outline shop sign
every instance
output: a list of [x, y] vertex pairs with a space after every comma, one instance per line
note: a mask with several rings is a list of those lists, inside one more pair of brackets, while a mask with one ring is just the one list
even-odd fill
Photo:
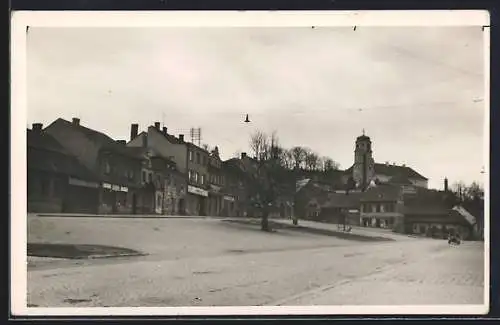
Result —
[[106, 183], [103, 183], [102, 186], [103, 188], [112, 190], [113, 191], [129, 192], [128, 191], [128, 187]]
[[214, 185], [210, 185], [210, 188], [212, 191], [217, 193], [220, 192], [221, 188], [221, 187]]
[[235, 201], [234, 197], [230, 196], [226, 196], [228, 195], [224, 196], [224, 200], [233, 202]]
[[208, 191], [202, 189], [189, 185], [188, 188], [188, 193], [189, 193], [201, 196], [208, 197]]
[[69, 179], [69, 183], [70, 185], [86, 187], [93, 188], [98, 188], [99, 186], [99, 184], [92, 182], [90, 182], [70, 177]]
[[356, 209], [351, 209], [347, 211], [350, 213], [357, 213], [360, 211]]

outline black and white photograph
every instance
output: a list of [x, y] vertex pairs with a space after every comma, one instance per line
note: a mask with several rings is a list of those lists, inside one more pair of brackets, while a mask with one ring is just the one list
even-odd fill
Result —
[[488, 311], [489, 251], [488, 177], [489, 169], [489, 20], [487, 12], [411, 12], [401, 13], [351, 12], [294, 14], [238, 12], [214, 13], [118, 13], [21, 13], [13, 18], [14, 61], [12, 124], [13, 153], [12, 294], [21, 300], [15, 305], [26, 314], [182, 314], [435, 313], [484, 313]]

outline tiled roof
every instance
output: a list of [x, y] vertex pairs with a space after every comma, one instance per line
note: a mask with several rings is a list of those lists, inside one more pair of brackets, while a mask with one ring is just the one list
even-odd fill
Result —
[[401, 193], [401, 188], [398, 186], [386, 184], [381, 184], [374, 187], [371, 187], [362, 193], [361, 201], [368, 202], [394, 201], [399, 200]]
[[65, 175], [86, 180], [91, 180], [96, 181], [97, 177], [85, 167], [79, 163], [77, 159], [66, 151], [52, 136], [42, 131], [40, 132], [29, 130], [27, 132], [27, 161], [28, 169], [31, 169]]
[[412, 194], [404, 195], [404, 204], [403, 211], [405, 214], [416, 215], [447, 215], [449, 212], [451, 207], [449, 206], [444, 192], [422, 188], [416, 188], [416, 193]]
[[386, 164], [375, 163], [374, 170], [375, 168], [375, 173], [390, 176], [402, 176], [402, 177], [418, 179], [422, 180], [426, 180], [428, 179], [421, 175], [411, 168], [406, 166], [402, 166]]
[[405, 176], [400, 174], [390, 178], [389, 183], [401, 185], [410, 185], [414, 184]]
[[165, 134], [160, 130], [159, 130], [153, 126], [151, 126], [147, 129], [152, 129], [163, 136], [170, 142], [174, 144], [187, 144], [187, 142], [183, 142], [172, 134]]
[[[396, 165], [386, 164], [374, 163], [375, 174], [382, 174], [387, 176], [391, 176], [404, 177], [410, 179], [428, 180], [426, 178], [411, 168], [407, 166], [402, 166]], [[353, 167], [353, 166], [344, 171], [344, 173], [348, 174], [352, 173]]]
[[328, 193], [326, 201], [322, 206], [324, 208], [350, 208], [359, 207], [361, 198], [363, 193], [351, 192], [347, 194], [345, 193]]
[[106, 150], [132, 158], [137, 158], [126, 149], [126, 146], [115, 141], [115, 140], [103, 133], [80, 125], [76, 125], [71, 122], [61, 118], [59, 118], [52, 123], [57, 124], [62, 124], [66, 127], [72, 128], [77, 131], [82, 133], [86, 138], [93, 142], [103, 150]]

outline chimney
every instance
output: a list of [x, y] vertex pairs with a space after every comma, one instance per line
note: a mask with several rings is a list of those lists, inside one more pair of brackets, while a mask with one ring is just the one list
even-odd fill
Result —
[[43, 127], [43, 124], [41, 123], [33, 123], [32, 126], [32, 130], [38, 132], [36, 133], [40, 133]]
[[155, 122], [154, 125], [157, 130], [160, 130], [160, 122]]
[[126, 140], [117, 140], [116, 142], [121, 145], [126, 145]]
[[165, 135], [169, 134], [167, 132], [167, 127], [163, 127], [163, 134]]
[[242, 152], [241, 155], [241, 159], [243, 159], [247, 157], [247, 154], [244, 152]]
[[179, 140], [182, 142], [184, 142], [184, 135], [183, 134], [179, 134]]
[[131, 124], [131, 126], [130, 141], [131, 141], [137, 137], [138, 133], [138, 129], [139, 125], [137, 124]]
[[78, 118], [73, 118], [72, 121], [73, 125], [78, 126], [80, 125], [80, 119]]
[[446, 177], [444, 180], [444, 191], [447, 192], [448, 192], [448, 180]]

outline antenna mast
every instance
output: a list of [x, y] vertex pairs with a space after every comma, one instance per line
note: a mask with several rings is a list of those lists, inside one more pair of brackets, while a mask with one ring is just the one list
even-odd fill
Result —
[[197, 128], [191, 128], [190, 130], [191, 142], [198, 145], [199, 146], [201, 146], [201, 128], [199, 127]]

